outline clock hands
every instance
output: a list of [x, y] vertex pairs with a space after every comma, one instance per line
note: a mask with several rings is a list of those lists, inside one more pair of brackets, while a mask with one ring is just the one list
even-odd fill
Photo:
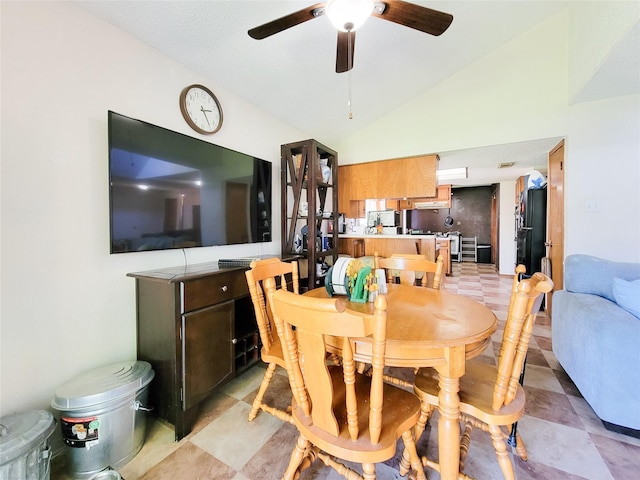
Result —
[[211, 123], [210, 123], [206, 112], [212, 112], [212, 110], [203, 109], [205, 108], [202, 105], [200, 109], [201, 111], [205, 117], [206, 120], [209, 125], [211, 125]]

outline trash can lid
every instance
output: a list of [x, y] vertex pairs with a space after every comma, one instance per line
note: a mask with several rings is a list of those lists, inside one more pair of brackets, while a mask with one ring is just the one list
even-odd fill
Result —
[[155, 374], [148, 362], [140, 361], [127, 361], [100, 367], [82, 374], [72, 379], [58, 388], [51, 403], [52, 407], [60, 411], [71, 410], [89, 407], [116, 400], [127, 396], [146, 386], [153, 378]]
[[55, 428], [55, 422], [52, 413], [45, 410], [34, 410], [21, 413], [17, 413], [0, 418], [0, 466], [8, 463], [15, 459], [20, 457], [34, 449], [38, 445], [47, 440]]

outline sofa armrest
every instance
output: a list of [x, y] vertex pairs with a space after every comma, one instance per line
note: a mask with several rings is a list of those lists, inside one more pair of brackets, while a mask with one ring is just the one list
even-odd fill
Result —
[[615, 262], [588, 255], [578, 254], [574, 254], [566, 257], [564, 265], [564, 289], [570, 292], [592, 294], [600, 296], [612, 301], [615, 301], [612, 288], [614, 278], [621, 278], [628, 281], [640, 279], [640, 263], [635, 263]]

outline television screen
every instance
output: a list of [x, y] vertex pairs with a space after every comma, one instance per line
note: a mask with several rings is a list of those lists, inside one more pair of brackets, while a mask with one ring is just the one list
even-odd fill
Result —
[[138, 120], [108, 111], [109, 145], [110, 207], [111, 253], [236, 244], [271, 241], [271, 201], [272, 187], [270, 162]]

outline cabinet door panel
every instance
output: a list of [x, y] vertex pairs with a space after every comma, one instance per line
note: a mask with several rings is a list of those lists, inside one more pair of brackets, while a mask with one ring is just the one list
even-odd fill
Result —
[[183, 410], [187, 410], [201, 401], [220, 383], [233, 374], [233, 358], [234, 354], [231, 341], [234, 315], [234, 302], [230, 301], [182, 316], [183, 393]]
[[374, 163], [377, 180], [376, 187], [375, 198], [397, 198], [404, 195], [407, 190], [407, 177], [413, 173], [405, 170], [400, 164], [404, 162], [403, 160], [398, 160], [394, 161], [380, 161]]

